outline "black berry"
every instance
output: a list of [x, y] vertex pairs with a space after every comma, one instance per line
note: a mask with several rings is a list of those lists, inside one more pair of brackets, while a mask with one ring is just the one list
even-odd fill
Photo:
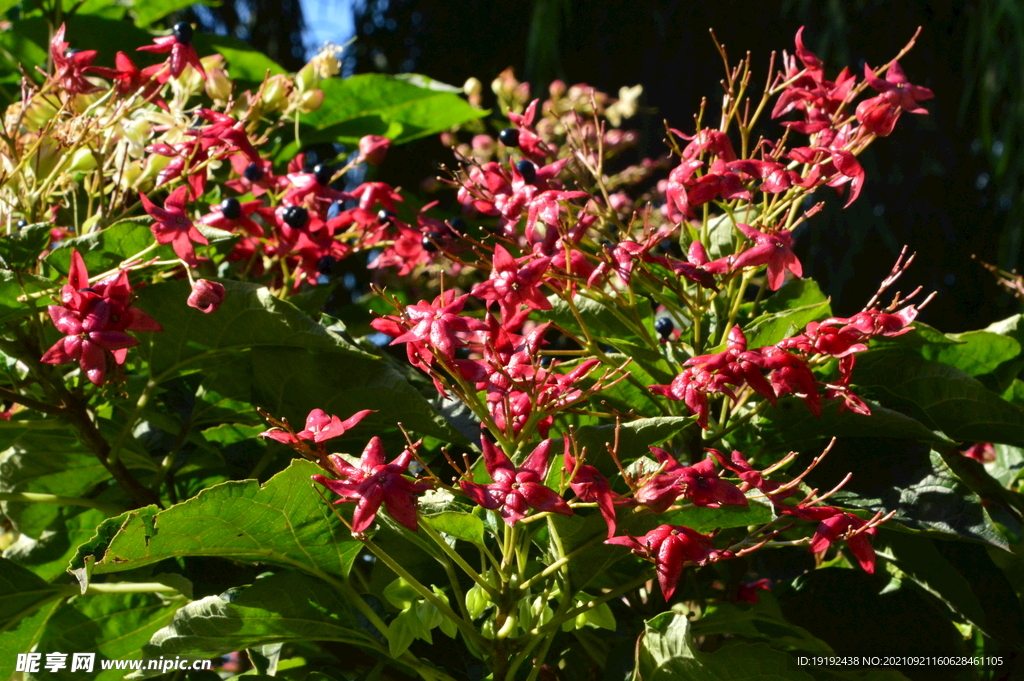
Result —
[[241, 216], [241, 205], [237, 198], [229, 197], [220, 204], [220, 210], [225, 219], [236, 220]]
[[505, 128], [498, 133], [499, 140], [504, 146], [511, 147], [519, 147], [519, 130], [512, 128]]
[[537, 169], [533, 163], [527, 160], [518, 161], [515, 166], [519, 173], [527, 184], [531, 184], [535, 181]]
[[190, 23], [184, 22], [179, 22], [173, 26], [173, 33], [175, 38], [178, 43], [186, 45], [192, 41], [193, 35], [193, 29]]
[[662, 339], [667, 339], [674, 329], [676, 327], [670, 317], [659, 317], [655, 323], [655, 329]]
[[293, 228], [298, 229], [302, 228], [307, 224], [309, 217], [307, 210], [299, 206], [291, 206], [286, 208], [283, 214], [283, 219], [286, 224]]
[[339, 216], [344, 209], [344, 202], [340, 201], [334, 201], [328, 209], [327, 214], [327, 220], [333, 219]]
[[319, 164], [314, 167], [313, 171], [316, 182], [322, 186], [327, 186], [330, 182], [334, 173], [334, 168], [328, 164]]
[[249, 181], [253, 183], [259, 182], [263, 178], [264, 174], [263, 169], [256, 163], [250, 163], [245, 169], [243, 173], [244, 177]]
[[460, 218], [456, 217], [449, 220], [448, 225], [451, 230], [452, 231], [457, 234], [465, 234], [467, 227], [466, 223]]
[[28, 226], [28, 222], [27, 221], [23, 219], [19, 219], [16, 224], [17, 229], [21, 229]]
[[396, 217], [395, 213], [389, 210], [385, 209], [381, 209], [378, 213], [378, 221], [382, 224], [388, 224]]
[[423, 249], [428, 252], [432, 253], [438, 250], [437, 242], [442, 236], [437, 232], [432, 231], [426, 233], [421, 242]]
[[325, 255], [318, 260], [316, 267], [319, 274], [330, 275], [337, 263], [337, 261], [333, 256]]

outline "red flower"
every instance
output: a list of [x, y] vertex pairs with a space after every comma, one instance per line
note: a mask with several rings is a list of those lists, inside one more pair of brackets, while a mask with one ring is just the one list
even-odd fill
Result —
[[538, 445], [518, 470], [503, 452], [482, 436], [481, 441], [486, 469], [494, 482], [485, 486], [464, 480], [460, 482], [461, 489], [474, 501], [487, 510], [498, 510], [506, 523], [511, 526], [524, 517], [530, 508], [540, 511], [572, 515], [572, 510], [558, 494], [544, 484], [549, 464], [549, 453], [552, 441], [546, 439]]
[[69, 50], [69, 43], [64, 42], [65, 26], [63, 22], [50, 43], [50, 54], [55, 70], [54, 76], [69, 94], [86, 94], [100, 91], [102, 88], [96, 86], [87, 80], [85, 75], [86, 71], [91, 70], [91, 65], [98, 53], [94, 50], [81, 51]]
[[867, 522], [850, 513], [834, 507], [789, 507], [779, 506], [779, 512], [807, 520], [820, 522], [810, 544], [810, 553], [823, 553], [833, 543], [841, 539], [846, 541], [847, 545], [862, 568], [869, 574], [874, 573], [876, 557], [867, 535], [873, 536], [878, 532], [875, 527], [865, 528]]
[[321, 409], [314, 409], [308, 415], [305, 424], [305, 429], [293, 436], [286, 431], [278, 429], [272, 429], [259, 434], [262, 437], [268, 437], [284, 444], [296, 444], [300, 440], [310, 440], [318, 444], [341, 435], [350, 430], [363, 419], [374, 411], [372, 410], [362, 410], [343, 421], [336, 416], [329, 415]]
[[980, 442], [982, 443], [976, 443], [961, 452], [963, 456], [974, 459], [979, 462], [984, 463], [990, 463], [995, 461], [997, 457], [995, 449], [992, 443]]
[[[155, 53], [170, 53], [167, 63], [172, 77], [179, 78], [187, 64], [191, 65], [200, 75], [203, 80], [207, 80], [207, 75], [192, 43], [193, 30], [191, 26], [184, 22], [176, 24], [172, 35], [153, 39], [155, 44], [137, 48], [137, 50]], [[161, 80], [167, 80], [165, 75]]]
[[520, 304], [524, 304], [533, 309], [544, 310], [551, 309], [551, 304], [538, 288], [551, 261], [550, 257], [534, 258], [530, 255], [515, 260], [502, 245], [496, 244], [493, 257], [493, 265], [489, 279], [474, 286], [471, 294], [485, 300], [498, 302], [503, 315], [507, 317], [512, 316], [519, 308]]
[[184, 211], [188, 187], [180, 186], [171, 193], [166, 200], [163, 209], [157, 206], [143, 193], [139, 194], [146, 212], [156, 220], [150, 228], [159, 244], [171, 244], [176, 254], [192, 267], [196, 267], [198, 262], [192, 242], [208, 245], [208, 240], [197, 229]]
[[882, 94], [859, 103], [856, 112], [856, 117], [868, 131], [880, 136], [886, 136], [891, 133], [902, 111], [918, 114], [927, 114], [927, 110], [919, 106], [918, 102], [933, 98], [934, 94], [930, 89], [913, 85], [908, 80], [898, 62], [893, 62], [886, 74], [885, 80], [880, 79], [866, 63], [864, 67], [866, 82]]
[[[114, 81], [117, 92], [123, 96], [130, 96], [142, 90], [142, 97], [148, 99], [159, 89], [160, 83], [152, 78], [164, 67], [160, 64], [147, 67], [140, 71], [128, 56], [119, 51], [115, 57], [115, 69], [103, 67], [92, 67], [90, 70], [103, 77]], [[162, 98], [156, 96], [152, 101], [166, 111], [169, 107]]]
[[732, 557], [731, 552], [714, 550], [710, 536], [701, 534], [685, 526], [662, 525], [639, 538], [629, 536], [613, 537], [604, 543], [621, 545], [631, 549], [634, 553], [654, 562], [660, 586], [666, 601], [670, 599], [686, 564], [703, 565], [724, 558]]
[[744, 602], [752, 604], [756, 604], [760, 594], [760, 590], [770, 590], [772, 580], [765, 578], [754, 581], [740, 584], [735, 599], [736, 602]]
[[251, 236], [261, 237], [265, 234], [262, 226], [250, 217], [264, 207], [263, 201], [257, 200], [241, 203], [232, 197], [213, 207], [211, 212], [200, 218], [199, 223], [227, 231], [234, 231], [240, 228]]
[[137, 340], [125, 331], [161, 331], [161, 326], [145, 313], [131, 305], [133, 298], [126, 271], [122, 272], [90, 287], [88, 274], [82, 255], [73, 250], [68, 280], [62, 289], [61, 298], [64, 305], [52, 305], [47, 308], [51, 319], [64, 336], [47, 351], [41, 359], [43, 363], [62, 364], [77, 361], [89, 380], [98, 386], [104, 382], [107, 366], [107, 352], [111, 353], [116, 363], [121, 364], [125, 361], [128, 348], [139, 344]]
[[187, 305], [208, 314], [217, 311], [225, 296], [225, 289], [223, 285], [217, 282], [213, 282], [203, 279], [199, 279], [193, 283], [191, 292], [187, 300]]
[[393, 340], [392, 344], [411, 342], [426, 343], [437, 350], [448, 359], [453, 359], [455, 348], [461, 343], [455, 333], [477, 330], [486, 330], [486, 324], [480, 320], [458, 316], [465, 304], [468, 293], [453, 300], [455, 294], [454, 290], [447, 290], [430, 304], [425, 301], [407, 307], [404, 312], [405, 317], [413, 327]]
[[608, 481], [596, 467], [586, 464], [578, 465], [572, 454], [568, 434], [564, 438], [564, 449], [563, 456], [564, 470], [569, 476], [575, 472], [570, 481], [570, 487], [581, 501], [588, 502], [596, 502], [600, 511], [608, 526], [608, 539], [612, 538], [616, 531], [616, 515], [614, 507], [614, 497]]
[[792, 239], [791, 232], [781, 231], [769, 234], [757, 230], [747, 225], [738, 223], [737, 228], [749, 239], [754, 242], [755, 246], [739, 254], [731, 263], [733, 268], [768, 265], [768, 279], [770, 290], [778, 290], [785, 281], [785, 271], [789, 270], [797, 277], [802, 277], [802, 266], [792, 250]]
[[373, 522], [382, 503], [395, 521], [413, 531], [418, 531], [415, 495], [431, 488], [431, 484], [424, 482], [413, 482], [403, 477], [413, 459], [413, 452], [407, 448], [392, 463], [386, 463], [381, 439], [374, 436], [364, 450], [358, 468], [350, 465], [338, 455], [331, 455], [329, 459], [337, 474], [341, 476], [342, 480], [330, 479], [322, 475], [313, 475], [312, 479], [345, 498], [335, 502], [357, 501], [353, 517], [352, 531], [358, 533], [365, 531]]

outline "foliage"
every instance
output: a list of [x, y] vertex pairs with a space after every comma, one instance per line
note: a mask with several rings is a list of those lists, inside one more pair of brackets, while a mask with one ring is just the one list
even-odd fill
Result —
[[[913, 259], [903, 256], [861, 313], [841, 319], [792, 251], [795, 229], [817, 213], [816, 192], [827, 185], [853, 203], [868, 176], [856, 157], [932, 96], [909, 81], [897, 62], [831, 77], [798, 33], [795, 53], [773, 64], [762, 95], [752, 97], [750, 58], [728, 67], [720, 120], [704, 105], [692, 133], [668, 129], [670, 155], [625, 165], [640, 90], [624, 88], [616, 100], [585, 86], [554, 85], [543, 104], [509, 70], [492, 83], [500, 112], [483, 111], [479, 81], [459, 91], [424, 77], [337, 77], [339, 55], [328, 49], [294, 75], [233, 42], [201, 37], [183, 21], [155, 39], [145, 29], [181, 4], [138, 4], [124, 25], [125, 6], [96, 2], [61, 17], [41, 9], [26, 12], [0, 40], [27, 80], [7, 92], [0, 248], [0, 398], [0, 503], [6, 530], [0, 569], [0, 677], [11, 676], [20, 652], [97, 652], [100, 661], [186, 656], [218, 659], [222, 677], [492, 679], [566, 678], [715, 679], [908, 678], [920, 668], [835, 669], [800, 657], [876, 654], [984, 656], [957, 678], [996, 678], [1024, 643], [1021, 480], [1024, 410], [1019, 318], [956, 336], [917, 323], [919, 292], [882, 301]], [[379, 179], [392, 146], [440, 132], [459, 160], [444, 183], [455, 190], [455, 210], [425, 204]], [[785, 120], [778, 140], [755, 137], [768, 118]]]

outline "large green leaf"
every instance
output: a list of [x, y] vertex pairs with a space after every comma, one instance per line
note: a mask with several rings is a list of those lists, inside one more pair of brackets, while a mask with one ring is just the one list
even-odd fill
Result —
[[[644, 455], [649, 453], [648, 446], [660, 444], [673, 437], [694, 421], [694, 417], [655, 417], [638, 419], [624, 424], [620, 426], [618, 458], [625, 465]], [[608, 459], [607, 448], [615, 442], [615, 424], [597, 426], [585, 426], [576, 430], [576, 441], [579, 446], [587, 448], [588, 460], [592, 463]], [[607, 466], [596, 463], [603, 471]]]
[[35, 574], [48, 581], [64, 576], [70, 561], [76, 553], [78, 546], [89, 540], [95, 533], [96, 527], [108, 517], [107, 513], [96, 509], [73, 506], [60, 507], [59, 516], [47, 526], [46, 531], [36, 540], [24, 534], [20, 535], [16, 541], [3, 552], [4, 557], [32, 570]]
[[[11, 446], [0, 454], [0, 493], [41, 493], [69, 497], [87, 496], [99, 484], [110, 479], [110, 475], [94, 454], [83, 450], [78, 438], [63, 430], [29, 430]], [[0, 503], [0, 508], [20, 532], [36, 539], [61, 514], [61, 505], [6, 501]], [[55, 428], [61, 428], [61, 424], [54, 423]]]
[[830, 300], [821, 290], [817, 282], [810, 278], [790, 280], [764, 302], [764, 310], [769, 313], [775, 313], [827, 302]]
[[867, 402], [872, 412], [870, 416], [861, 415], [848, 410], [841, 411], [841, 400], [823, 400], [820, 417], [815, 417], [800, 398], [788, 397], [779, 400], [777, 407], [768, 407], [757, 419], [760, 437], [764, 446], [775, 451], [800, 450], [814, 446], [820, 441], [833, 437], [854, 437], [867, 436], [912, 439], [937, 445], [948, 445], [952, 443], [931, 430], [915, 419], [869, 400]]
[[744, 330], [749, 348], [758, 348], [773, 345], [786, 338], [798, 333], [810, 322], [827, 318], [831, 313], [829, 301], [825, 301], [763, 315], [753, 320]]
[[286, 416], [294, 423], [301, 423], [312, 409], [319, 408], [344, 418], [362, 409], [372, 409], [377, 411], [362, 421], [352, 437], [359, 441], [353, 444], [361, 450], [368, 438], [367, 433], [380, 433], [386, 430], [394, 430], [397, 422], [418, 435], [429, 435], [449, 442], [466, 443], [467, 439], [450, 425], [388, 360], [367, 355], [354, 355], [331, 352], [309, 353], [303, 349], [267, 348], [253, 349], [252, 401], [277, 416]]
[[233, 80], [251, 83], [262, 83], [268, 71], [271, 75], [285, 74], [286, 70], [274, 61], [244, 41], [230, 36], [221, 36], [209, 34], [196, 34], [193, 40], [201, 57], [214, 52], [223, 55], [226, 60], [229, 74]]
[[[168, 624], [174, 614], [183, 603], [183, 599], [167, 599], [159, 595], [146, 593], [106, 593], [81, 597], [64, 606], [51, 617], [38, 647], [40, 651], [83, 652], [97, 652], [93, 679], [108, 681], [124, 678], [125, 669], [101, 670], [101, 660], [134, 660], [142, 657], [142, 648], [157, 631]], [[70, 672], [70, 657], [68, 667], [55, 673], [42, 671], [35, 678], [77, 679], [82, 677], [82, 671]]]
[[46, 222], [27, 226], [15, 233], [0, 236], [0, 260], [5, 268], [13, 270], [25, 270], [35, 265], [40, 255], [49, 244], [51, 225]]
[[[149, 224], [152, 220], [147, 216], [140, 218], [130, 218], [119, 221], [107, 228], [94, 233], [61, 241], [47, 257], [45, 261], [66, 277], [70, 268], [72, 250], [78, 250], [82, 256], [91, 277], [116, 268], [124, 261], [150, 246], [154, 240]], [[171, 258], [175, 257], [169, 246], [162, 246], [152, 253], [151, 257]]]
[[67, 589], [49, 584], [33, 573], [9, 560], [0, 558], [0, 634], [13, 629], [21, 619], [32, 614], [49, 602], [67, 595]]
[[666, 612], [646, 622], [643, 636], [637, 648], [634, 681], [716, 681], [757, 679], [761, 681], [812, 681], [813, 677], [800, 669], [794, 658], [763, 643], [733, 643], [711, 654], [698, 651], [693, 641], [688, 617], [674, 612]]
[[337, 641], [364, 645], [374, 643], [375, 639], [359, 625], [352, 606], [324, 583], [301, 573], [285, 572], [257, 580], [253, 585], [196, 601], [181, 608], [167, 627], [155, 633], [144, 651], [146, 657], [181, 655], [209, 656], [279, 642]]
[[[440, 132], [449, 128], [486, 115], [486, 111], [474, 108], [463, 99], [455, 94], [420, 87], [404, 80], [381, 74], [362, 74], [343, 79], [330, 79], [323, 81], [320, 86], [326, 96], [320, 109], [302, 117], [303, 124], [314, 128], [315, 132], [303, 135], [303, 144], [334, 140], [341, 137], [357, 139], [365, 133], [361, 129], [372, 128], [378, 134], [382, 124], [385, 132], [390, 128], [395, 134], [395, 141], [401, 143]], [[355, 121], [362, 121], [359, 125], [344, 127]]]
[[1019, 608], [1006, 606], [1016, 600], [1013, 590], [1000, 569], [991, 560], [984, 547], [971, 544], [945, 542], [882, 529], [878, 543], [887, 559], [907, 577], [937, 598], [949, 608], [954, 618], [972, 624], [994, 639], [1015, 647], [1021, 643], [1024, 632], [1024, 619]]
[[135, 24], [139, 27], [146, 27], [158, 20], [172, 13], [185, 8], [193, 4], [190, 0], [138, 0], [132, 4], [132, 11], [135, 16]]
[[857, 385], [873, 387], [879, 399], [889, 407], [907, 413], [931, 429], [940, 430], [952, 439], [968, 442], [999, 442], [1024, 447], [1024, 410], [1004, 400], [998, 395], [986, 389], [983, 384], [957, 368], [922, 358], [919, 354], [905, 349], [888, 349], [863, 353], [858, 358], [852, 381]]
[[156, 375], [172, 371], [202, 357], [260, 347], [287, 347], [343, 353], [350, 356], [376, 361], [374, 357], [346, 342], [340, 336], [331, 333], [293, 306], [273, 296], [267, 288], [251, 284], [224, 280], [225, 300], [215, 314], [206, 314], [185, 305], [191, 289], [187, 281], [168, 282], [145, 287], [139, 291], [138, 306], [156, 319], [163, 327], [163, 332], [144, 335], [140, 352], [151, 362], [150, 371]]
[[10, 628], [0, 632], [0, 679], [11, 679], [16, 667], [17, 655], [31, 651], [38, 643], [44, 635], [49, 618], [62, 606], [62, 601], [55, 599], [44, 605], [33, 614], [21, 619]]
[[710, 606], [700, 619], [692, 623], [693, 636], [698, 636], [726, 635], [756, 640], [762, 640], [774, 648], [790, 651], [802, 651], [820, 655], [834, 654], [831, 647], [802, 628], [786, 621], [773, 594], [769, 591], [760, 592], [756, 603], [752, 606], [741, 605], [725, 602], [716, 603]]
[[33, 313], [34, 309], [42, 308], [44, 304], [50, 301], [40, 300], [37, 308], [17, 299], [25, 294], [55, 289], [53, 282], [42, 277], [26, 273], [16, 273], [9, 270], [0, 270], [0, 323], [5, 323], [26, 317]]
[[101, 536], [109, 532], [109, 526], [102, 528], [100, 541], [89, 543], [81, 549], [73, 562], [73, 568], [80, 570], [87, 567], [87, 560], [93, 560], [92, 573], [97, 574], [123, 571], [169, 559], [187, 556], [214, 556], [245, 562], [284, 565], [329, 579], [346, 577], [362, 545], [352, 538], [349, 531], [324, 503], [312, 487], [310, 476], [321, 470], [311, 462], [297, 460], [262, 486], [253, 480], [227, 482], [205, 490], [195, 497], [155, 514], [150, 508], [131, 512], [116, 519], [120, 524], [117, 534], [105, 542]]
[[[943, 607], [927, 595], [883, 573], [868, 575], [861, 570], [830, 567], [810, 571], [773, 588], [787, 621], [802, 627], [831, 646], [837, 655], [877, 656], [906, 655], [926, 655], [955, 656], [968, 654], [968, 649], [960, 633], [946, 615]], [[933, 675], [914, 678], [975, 679], [971, 668], [942, 667], [940, 676], [936, 667], [928, 671]]]

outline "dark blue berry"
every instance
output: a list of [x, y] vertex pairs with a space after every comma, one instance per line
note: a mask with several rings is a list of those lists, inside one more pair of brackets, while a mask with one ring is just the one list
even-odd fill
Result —
[[378, 213], [378, 221], [382, 224], [389, 224], [396, 217], [395, 213], [389, 210], [385, 209], [381, 209]]
[[511, 147], [518, 147], [520, 142], [519, 137], [519, 131], [514, 128], [505, 128], [499, 132], [498, 136], [500, 141], [504, 146]]
[[307, 224], [309, 217], [307, 210], [299, 206], [291, 206], [286, 208], [283, 214], [283, 219], [286, 224], [293, 228], [298, 229], [302, 228]]
[[264, 174], [263, 170], [259, 164], [255, 163], [250, 163], [245, 169], [243, 173], [244, 177], [249, 181], [253, 183], [259, 182], [263, 178]]
[[531, 161], [526, 160], [522, 160], [516, 163], [516, 168], [526, 184], [531, 184], [536, 180], [537, 168]]
[[334, 168], [328, 164], [319, 164], [314, 167], [313, 172], [317, 183], [322, 186], [327, 186], [330, 182], [334, 173]]
[[17, 229], [21, 229], [28, 226], [28, 222], [24, 219], [19, 219], [16, 224]]
[[660, 317], [655, 322], [655, 329], [662, 339], [667, 339], [675, 328], [675, 326], [671, 318], [667, 317]]
[[241, 215], [241, 205], [237, 198], [229, 197], [220, 204], [220, 209], [222, 214], [226, 219], [233, 220], [237, 220]]
[[441, 236], [438, 232], [431, 231], [426, 233], [421, 242], [423, 249], [428, 252], [432, 253], [438, 251], [437, 241], [440, 240]]
[[340, 201], [334, 201], [328, 209], [327, 214], [327, 220], [333, 219], [339, 216], [344, 209], [344, 202]]
[[330, 275], [337, 263], [337, 261], [333, 256], [325, 255], [318, 260], [316, 267], [318, 273], [325, 275]]
[[193, 27], [188, 22], [177, 22], [173, 28], [173, 33], [175, 38], [178, 43], [185, 45], [189, 44], [192, 40], [193, 36]]
[[465, 234], [467, 227], [466, 223], [460, 218], [456, 217], [449, 220], [448, 225], [452, 232], [459, 234]]

